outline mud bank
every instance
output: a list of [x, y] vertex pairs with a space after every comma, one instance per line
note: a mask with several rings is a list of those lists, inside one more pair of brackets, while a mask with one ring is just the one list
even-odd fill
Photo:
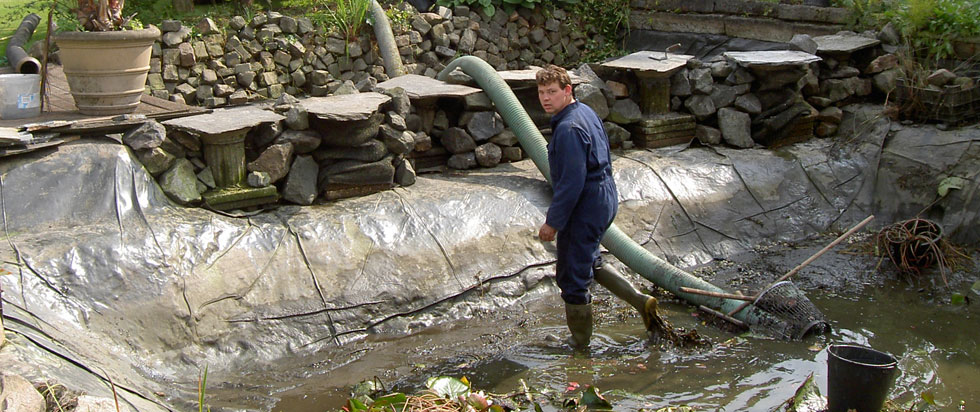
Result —
[[[539, 299], [553, 269], [553, 247], [534, 238], [551, 196], [547, 184], [528, 161], [467, 173], [421, 176], [415, 186], [318, 206], [285, 208], [241, 218], [172, 205], [125, 147], [106, 140], [85, 140], [53, 150], [2, 160], [0, 190], [6, 241], [0, 246], [6, 275], [1, 277], [8, 342], [0, 352], [0, 367], [36, 380], [53, 378], [95, 395], [112, 396], [103, 378], [109, 374], [128, 404], [142, 411], [185, 409], [196, 396], [198, 370], [208, 364], [211, 376], [237, 376], [233, 381], [211, 383], [245, 392], [261, 386], [261, 373], [314, 363], [315, 373], [327, 373], [366, 355], [354, 342], [415, 332], [431, 325]], [[942, 223], [952, 241], [977, 243], [980, 130], [976, 126], [945, 132], [929, 126], [903, 127], [880, 116], [880, 110], [870, 106], [847, 107], [839, 138], [806, 142], [774, 150], [691, 147], [615, 153], [614, 167], [621, 198], [619, 226], [650, 250], [678, 266], [690, 267], [745, 252], [764, 242], [803, 240], [829, 230], [841, 230], [874, 213], [876, 227], [912, 216], [932, 204], [925, 215]], [[241, 401], [241, 408], [271, 409], [277, 397], [261, 394]], [[948, 176], [961, 177], [960, 187], [937, 201], [938, 184]]]

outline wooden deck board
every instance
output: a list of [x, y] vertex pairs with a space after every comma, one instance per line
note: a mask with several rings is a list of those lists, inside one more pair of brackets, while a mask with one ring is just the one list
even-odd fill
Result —
[[[32, 118], [0, 120], [0, 127], [20, 127], [27, 124], [51, 121], [64, 120], [68, 121], [101, 118], [106, 116], [90, 116], [79, 113], [70, 94], [69, 87], [61, 65], [48, 65], [48, 91], [44, 109], [40, 116]], [[195, 106], [191, 106], [165, 100], [144, 94], [141, 98], [141, 103], [133, 114], [141, 114], [153, 119], [166, 119], [209, 112], [210, 110]]]

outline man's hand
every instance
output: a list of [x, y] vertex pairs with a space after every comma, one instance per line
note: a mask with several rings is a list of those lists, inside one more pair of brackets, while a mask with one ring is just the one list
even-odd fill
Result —
[[548, 242], [554, 241], [557, 231], [546, 223], [540, 227], [538, 235], [540, 240]]

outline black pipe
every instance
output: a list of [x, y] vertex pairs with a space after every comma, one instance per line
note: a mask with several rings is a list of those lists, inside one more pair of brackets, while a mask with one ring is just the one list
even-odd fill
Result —
[[40, 71], [40, 62], [27, 54], [23, 47], [30, 39], [41, 19], [37, 14], [31, 13], [23, 19], [20, 25], [10, 40], [5, 51], [8, 62], [13, 66], [18, 73], [25, 74], [38, 74]]

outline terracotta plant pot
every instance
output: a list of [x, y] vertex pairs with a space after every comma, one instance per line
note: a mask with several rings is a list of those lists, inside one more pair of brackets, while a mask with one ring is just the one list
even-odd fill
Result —
[[153, 26], [138, 30], [98, 32], [64, 32], [55, 34], [53, 38], [60, 49], [60, 57], [69, 86], [77, 108], [81, 113], [89, 115], [112, 115], [130, 113], [136, 110], [145, 89], [145, 85], [153, 43], [160, 37], [160, 30]]

